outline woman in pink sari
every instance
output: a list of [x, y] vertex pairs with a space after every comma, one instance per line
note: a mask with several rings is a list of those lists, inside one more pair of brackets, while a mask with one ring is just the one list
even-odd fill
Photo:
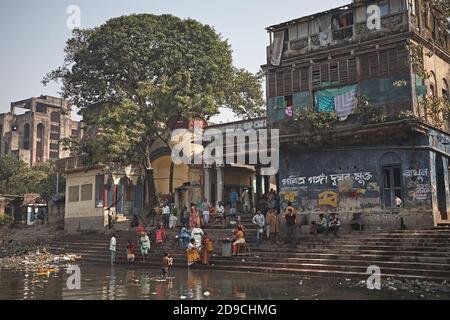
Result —
[[190, 217], [189, 220], [189, 228], [192, 229], [198, 225], [199, 220], [199, 216], [197, 210], [197, 209], [194, 203], [191, 203]]

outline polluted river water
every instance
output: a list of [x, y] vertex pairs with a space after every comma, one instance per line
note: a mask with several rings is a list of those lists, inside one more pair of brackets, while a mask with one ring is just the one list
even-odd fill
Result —
[[295, 275], [266, 274], [201, 270], [174, 269], [170, 271], [168, 279], [163, 280], [159, 269], [147, 269], [124, 266], [90, 265], [80, 265], [79, 287], [73, 287], [74, 281], [64, 268], [45, 275], [39, 274], [34, 271], [18, 271], [10, 269], [0, 269], [0, 300], [106, 300], [201, 300], [205, 299], [220, 300], [244, 300], [248, 299], [265, 300], [272, 300], [363, 299], [450, 299], [450, 292], [446, 283], [443, 288], [439, 289], [439, 283], [430, 289], [402, 289], [389, 285], [382, 284], [381, 290], [369, 290], [366, 286], [364, 281], [352, 279], [342, 279], [326, 277], [322, 278], [303, 277]]

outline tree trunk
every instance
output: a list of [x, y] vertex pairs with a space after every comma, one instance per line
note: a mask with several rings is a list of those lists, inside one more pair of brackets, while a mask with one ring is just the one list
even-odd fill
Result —
[[156, 190], [155, 186], [153, 173], [153, 169], [149, 168], [144, 169], [146, 173], [147, 187], [147, 193], [149, 201], [149, 208], [150, 210], [154, 208], [158, 205], [157, 203], [156, 194]]
[[174, 164], [172, 160], [170, 165], [169, 182], [169, 195], [172, 196], [173, 194], [173, 178], [174, 168]]

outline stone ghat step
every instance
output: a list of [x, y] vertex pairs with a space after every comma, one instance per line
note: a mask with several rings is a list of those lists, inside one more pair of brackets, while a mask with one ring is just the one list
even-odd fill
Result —
[[[212, 259], [217, 263], [228, 263], [229, 261], [233, 261], [233, 263], [241, 263], [241, 259], [245, 259], [247, 261], [252, 261], [257, 264], [266, 263], [272, 264], [281, 263], [297, 264], [301, 266], [304, 264], [322, 264], [362, 266], [367, 268], [367, 266], [373, 264], [378, 265], [381, 267], [401, 267], [404, 269], [413, 269], [436, 270], [445, 271], [450, 273], [450, 258], [445, 261], [445, 263], [428, 262], [390, 261], [376, 260], [376, 257], [368, 257], [362, 260], [359, 256], [352, 256], [348, 257], [342, 256], [336, 256], [328, 258], [313, 258], [291, 257], [278, 257], [260, 255], [262, 256], [254, 255], [250, 257], [245, 257], [241, 256], [237, 257], [223, 257], [216, 254]], [[100, 252], [94, 251], [85, 251], [79, 252], [86, 260], [98, 259], [105, 261], [109, 261], [110, 257], [109, 252], [105, 251]], [[156, 252], [150, 252], [148, 258], [153, 260], [154, 259], [162, 259], [162, 251], [158, 251]], [[171, 255], [177, 260], [185, 261], [185, 256], [184, 252], [176, 252]], [[118, 253], [118, 257], [124, 261], [126, 255]], [[141, 253], [135, 252], [139, 262]]]
[[[327, 266], [323, 265], [306, 264], [301, 268], [284, 264], [283, 266], [270, 264], [264, 265], [259, 264], [255, 265], [241, 263], [237, 264], [231, 260], [228, 264], [219, 264], [217, 263], [210, 267], [203, 266], [199, 267], [210, 270], [238, 271], [251, 272], [278, 273], [317, 276], [332, 276], [353, 277], [351, 278], [359, 277], [365, 280], [367, 277], [366, 268], [348, 266], [345, 269], [330, 265]], [[422, 271], [415, 269], [402, 270], [401, 268], [393, 269], [383, 268], [382, 278], [390, 277], [395, 278], [423, 279], [432, 280], [437, 280], [441, 281], [450, 279], [450, 274], [441, 274], [427, 270]], [[136, 265], [152, 267], [161, 267], [160, 259], [154, 260], [153, 259], [145, 263], [137, 262]], [[174, 260], [174, 268], [185, 268], [187, 267], [184, 261], [178, 261]], [[107, 259], [94, 259], [89, 262], [109, 264], [111, 262]], [[118, 264], [126, 264], [125, 260], [119, 260]]]
[[[327, 253], [304, 253], [306, 252], [296, 253], [278, 254], [271, 252], [255, 252], [253, 249], [251, 257], [260, 261], [267, 260], [271, 261], [276, 260], [285, 261], [306, 259], [327, 260], [331, 261], [344, 260], [348, 261], [352, 260], [364, 259], [364, 261], [382, 261], [400, 264], [404, 262], [427, 264], [449, 264], [448, 270], [450, 268], [450, 256], [445, 257], [439, 256], [409, 256], [405, 255], [393, 256], [381, 254], [360, 254], [356, 255], [352, 253], [347, 254], [339, 253], [335, 253], [331, 254]], [[68, 251], [79, 254], [85, 259], [104, 257], [105, 259], [109, 259], [109, 252], [108, 248], [103, 248], [102, 250], [94, 249], [79, 249], [67, 247], [55, 247], [48, 250], [52, 252], [66, 252]], [[150, 256], [161, 254], [165, 251], [169, 252], [173, 255], [184, 257], [185, 255], [184, 251], [165, 249], [158, 248], [158, 249], [150, 251]], [[117, 254], [121, 257], [122, 253], [125, 257], [125, 250], [119, 250]], [[135, 251], [137, 256], [141, 256], [139, 250]], [[215, 251], [217, 257], [221, 257], [219, 252]]]
[[[404, 253], [396, 255], [387, 255], [382, 252], [368, 253], [343, 252], [331, 251], [314, 252], [296, 249], [295, 251], [284, 251], [280, 249], [268, 248], [258, 248], [260, 249], [252, 248], [252, 256], [267, 257], [280, 259], [287, 258], [313, 258], [336, 259], [352, 259], [360, 257], [371, 259], [376, 259], [386, 261], [395, 261], [400, 262], [404, 261], [419, 262], [423, 262], [450, 263], [450, 256], [436, 255], [423, 255], [425, 254], [413, 255]], [[48, 250], [68, 251], [81, 254], [104, 255], [109, 255], [109, 246], [105, 246], [100, 248], [81, 247], [72, 247], [68, 245], [59, 246], [49, 247]], [[152, 246], [150, 253], [168, 251], [172, 254], [179, 254], [184, 255], [184, 251], [179, 249], [178, 247], [166, 248], [159, 248]], [[216, 246], [215, 254], [219, 255], [220, 253]], [[119, 249], [119, 253], [126, 251]], [[139, 250], [134, 251], [139, 255]]]
[[[401, 251], [406, 252], [410, 251], [415, 252], [419, 251], [430, 252], [436, 252], [446, 254], [450, 254], [450, 245], [445, 246], [425, 245], [417, 245], [413, 246], [390, 244], [385, 245], [375, 244], [371, 245], [357, 244], [341, 244], [305, 243], [301, 243], [297, 245], [297, 249], [308, 249], [331, 250], [339, 250], [337, 251], [346, 250], [375, 250], [394, 251], [396, 252]], [[92, 249], [97, 248], [101, 249], [105, 248], [109, 248], [109, 242], [104, 241], [94, 242], [88, 242], [81, 240], [76, 241], [56, 241], [51, 244], [54, 246], [67, 246], [83, 248], [87, 247]], [[176, 239], [171, 241], [165, 241], [165, 246], [178, 247], [178, 242]], [[126, 241], [118, 241], [118, 246], [126, 247], [127, 243]], [[279, 251], [284, 249], [279, 246], [275, 248], [265, 247], [263, 248]], [[216, 246], [220, 245], [220, 242], [215, 242]], [[157, 246], [154, 242], [153, 246]]]

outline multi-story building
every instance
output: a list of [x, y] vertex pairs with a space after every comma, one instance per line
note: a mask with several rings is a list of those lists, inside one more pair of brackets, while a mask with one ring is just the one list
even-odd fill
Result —
[[397, 228], [403, 225], [420, 228], [449, 223], [450, 198], [448, 166], [450, 154], [447, 149], [450, 139], [445, 113], [448, 108], [450, 72], [450, 37], [447, 21], [440, 10], [427, 0], [356, 0], [349, 5], [267, 27], [271, 39], [267, 51], [267, 63], [262, 66], [266, 73], [267, 113], [270, 126], [280, 128], [281, 139], [279, 185], [284, 202], [291, 201], [305, 216], [304, 222], [316, 220], [319, 213], [337, 213], [345, 223], [361, 214], [368, 228]]
[[71, 119], [70, 109], [67, 101], [63, 99], [47, 96], [38, 97], [11, 103], [11, 110], [7, 113], [0, 114], [0, 156], [2, 157], [7, 155], [16, 157], [22, 160], [31, 166], [37, 163], [63, 158], [69, 156], [70, 151], [65, 151], [60, 143], [61, 138], [75, 137], [80, 138], [82, 133], [80, 123]]

